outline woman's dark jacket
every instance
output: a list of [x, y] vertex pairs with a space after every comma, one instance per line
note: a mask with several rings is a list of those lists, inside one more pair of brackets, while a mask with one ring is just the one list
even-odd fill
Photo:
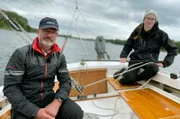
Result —
[[57, 78], [60, 83], [60, 87], [57, 91], [55, 97], [56, 98], [60, 98], [65, 101], [68, 97], [69, 93], [71, 89], [71, 81], [68, 70], [66, 65], [66, 61], [64, 56], [60, 51], [60, 49], [57, 44], [54, 44], [52, 48], [50, 53], [46, 56], [44, 54], [40, 49], [38, 43], [38, 38], [35, 38], [33, 45], [29, 45], [18, 49], [13, 53], [9, 61], [5, 70], [4, 84], [4, 88], [3, 91], [8, 100], [12, 105], [12, 109], [14, 109], [18, 112], [28, 117], [29, 118], [35, 117], [37, 113], [40, 108], [37, 106], [49, 100], [47, 98], [54, 93], [53, 89], [54, 85], [55, 76], [57, 76]]
[[[165, 48], [165, 49], [167, 52], [167, 54], [165, 58], [164, 57], [163, 65], [164, 67], [168, 67], [169, 66], [173, 63], [175, 55], [177, 55], [177, 48], [171, 41], [168, 36], [164, 31], [160, 30], [158, 26], [158, 22], [156, 22], [152, 29], [150, 31], [146, 32], [144, 31], [143, 24], [140, 24], [132, 33], [128, 39], [120, 55], [120, 58], [127, 58], [132, 49], [133, 49], [133, 51], [130, 55], [131, 60], [146, 60], [157, 61], [159, 56], [160, 50], [161, 47]], [[139, 34], [139, 31], [141, 28], [140, 26], [142, 26], [142, 31]], [[133, 38], [138, 35], [138, 37], [135, 41]]]

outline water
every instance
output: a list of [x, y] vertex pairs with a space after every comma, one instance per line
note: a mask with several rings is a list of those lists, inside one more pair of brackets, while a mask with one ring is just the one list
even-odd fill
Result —
[[[0, 30], [0, 72], [0, 85], [2, 85], [3, 81], [4, 73], [4, 69], [9, 59], [9, 58], [16, 48], [23, 47], [21, 46], [27, 45], [27, 42], [26, 42], [18, 35], [14, 31]], [[84, 47], [85, 45], [85, 50], [80, 40], [70, 39], [68, 39], [66, 46], [64, 50], [64, 53], [66, 57], [67, 63], [75, 62], [79, 61], [83, 59], [96, 59], [96, 53], [94, 49], [94, 42], [92, 41], [83, 41]], [[119, 55], [122, 49], [122, 46], [109, 43], [107, 43], [106, 46], [106, 50], [112, 61], [113, 60], [119, 60]], [[180, 55], [178, 55], [175, 60], [173, 64], [169, 67], [164, 69], [169, 72], [179, 73], [180, 70], [180, 66], [178, 61], [180, 61]], [[61, 48], [64, 42], [64, 38], [62, 37], [58, 37], [57, 42], [57, 43]], [[160, 60], [164, 60], [163, 59], [166, 54], [167, 53], [161, 52], [159, 61]], [[37, 34], [35, 33], [31, 33], [28, 35], [30, 35], [34, 38]], [[33, 40], [29, 41], [32, 42]]]

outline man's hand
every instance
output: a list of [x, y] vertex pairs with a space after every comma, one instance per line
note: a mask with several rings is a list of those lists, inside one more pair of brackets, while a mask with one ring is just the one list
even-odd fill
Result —
[[58, 101], [58, 99], [54, 99], [54, 101], [47, 106], [46, 107], [46, 108], [45, 112], [51, 116], [55, 117], [57, 114], [62, 103], [63, 102]]
[[46, 109], [45, 108], [41, 108], [38, 112], [35, 118], [36, 119], [55, 119], [55, 117], [51, 116], [45, 112]]
[[125, 63], [127, 62], [127, 58], [120, 58], [120, 62]]

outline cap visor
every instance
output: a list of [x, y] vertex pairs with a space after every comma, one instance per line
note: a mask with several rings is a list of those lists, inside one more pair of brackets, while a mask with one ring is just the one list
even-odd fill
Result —
[[58, 27], [53, 25], [44, 25], [40, 27], [40, 29], [53, 28], [57, 30], [58, 30]]

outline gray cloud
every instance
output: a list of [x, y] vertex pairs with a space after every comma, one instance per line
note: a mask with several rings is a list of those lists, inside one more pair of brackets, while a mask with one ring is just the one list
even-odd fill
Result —
[[[157, 11], [158, 15], [158, 20], [160, 24], [160, 28], [161, 28], [169, 34], [170, 38], [180, 41], [179, 36], [180, 38], [178, 31], [180, 31], [180, 16], [178, 12], [180, 9], [179, 5], [180, 1], [178, 0], [162, 0], [164, 1], [153, 0], [96, 0], [55, 0], [1, 0], [0, 8], [6, 10], [13, 11], [27, 18], [31, 26], [36, 28], [38, 27], [38, 23], [40, 19], [46, 16], [54, 17], [58, 20], [60, 27], [60, 33], [67, 34], [68, 30], [70, 30], [69, 34], [77, 35], [76, 26], [76, 20], [77, 22], [77, 27], [79, 34], [83, 37], [91, 37], [95, 38], [98, 35], [102, 35], [108, 38], [113, 38], [126, 39], [137, 25], [143, 21], [143, 17], [144, 13], [147, 9], [153, 9]], [[71, 22], [73, 14], [76, 7], [76, 3], [78, 6], [78, 10], [76, 10], [76, 13], [72, 23], [72, 27], [69, 29], [69, 26]], [[91, 30], [90, 32], [89, 27]]]

